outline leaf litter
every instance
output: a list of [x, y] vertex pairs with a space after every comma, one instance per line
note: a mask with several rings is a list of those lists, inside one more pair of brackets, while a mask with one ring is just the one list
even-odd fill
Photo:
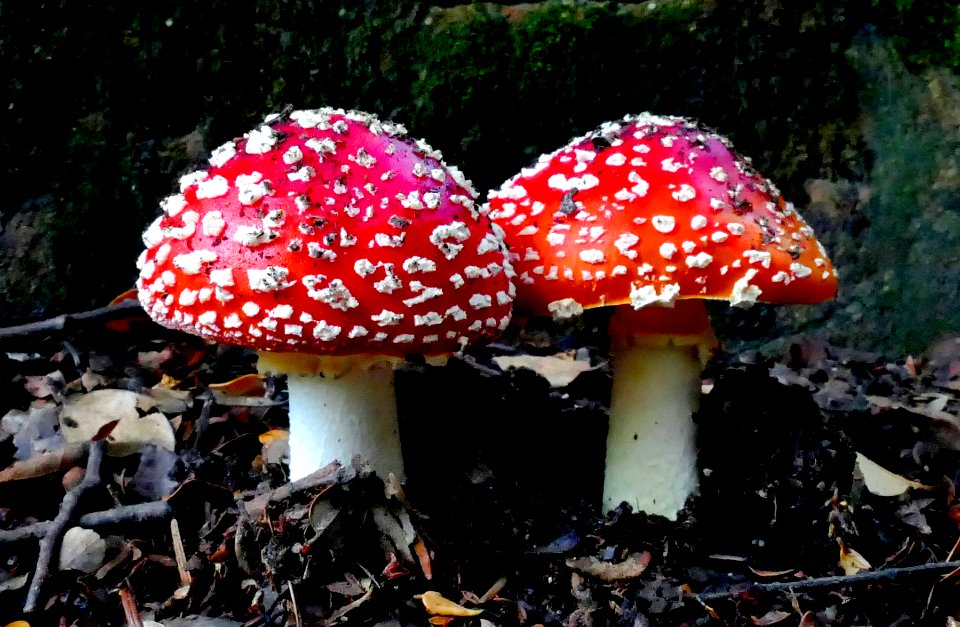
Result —
[[[942, 355], [887, 361], [876, 355], [824, 345], [791, 350], [779, 360], [732, 354], [708, 366], [699, 415], [701, 491], [674, 523], [621, 509], [600, 515], [599, 501], [610, 374], [601, 333], [506, 343], [472, 351], [442, 368], [410, 362], [397, 375], [408, 482], [375, 476], [358, 460], [343, 460], [292, 484], [286, 480], [286, 410], [284, 382], [255, 374], [255, 354], [233, 347], [212, 346], [135, 321], [120, 325], [115, 317], [108, 328], [87, 322], [66, 339], [54, 334], [0, 356], [0, 466], [0, 625], [27, 618], [32, 625], [334, 625], [345, 622], [381, 627], [454, 624], [474, 627], [753, 624], [850, 625], [943, 624], [958, 617], [954, 552], [960, 534], [958, 401], [956, 379]], [[56, 560], [32, 614], [20, 612], [38, 570], [38, 539], [51, 532], [67, 487], [82, 479], [89, 440], [105, 441], [99, 484], [86, 490], [62, 535]]]

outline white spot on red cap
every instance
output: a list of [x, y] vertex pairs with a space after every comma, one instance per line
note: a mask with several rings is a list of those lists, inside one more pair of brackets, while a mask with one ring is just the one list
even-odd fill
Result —
[[217, 260], [218, 256], [214, 251], [206, 249], [201, 249], [187, 253], [176, 255], [173, 260], [173, 265], [179, 269], [185, 274], [190, 275], [194, 275], [199, 274], [204, 263], [211, 263]]
[[660, 215], [656, 215], [651, 217], [651, 223], [658, 232], [666, 234], [672, 232], [676, 225], [676, 219], [672, 216]]
[[554, 319], [558, 320], [562, 319], [566, 319], [579, 316], [583, 313], [584, 309], [580, 303], [571, 298], [566, 298], [547, 303], [547, 309]]
[[663, 285], [660, 293], [657, 293], [655, 286], [648, 284], [639, 285], [632, 283], [630, 297], [632, 306], [637, 309], [652, 305], [668, 306], [672, 306], [680, 292], [680, 288], [679, 284], [674, 283]]
[[263, 125], [258, 128], [251, 131], [244, 136], [247, 140], [244, 150], [249, 154], [263, 154], [271, 150], [277, 140], [277, 135], [273, 129], [267, 125]]
[[696, 255], [687, 256], [685, 260], [687, 266], [693, 268], [705, 268], [713, 261], [713, 257], [705, 252], [701, 252]]
[[671, 196], [676, 200], [680, 202], [687, 202], [696, 197], [696, 190], [690, 184], [681, 184], [679, 189], [671, 193]]
[[248, 269], [247, 273], [249, 285], [254, 291], [267, 292], [278, 291], [294, 285], [294, 282], [285, 281], [290, 271], [287, 268], [279, 266], [267, 266], [266, 268], [260, 269]]
[[730, 298], [730, 306], [747, 307], [756, 302], [762, 291], [758, 286], [748, 283], [759, 272], [754, 268], [749, 268], [743, 276], [734, 283]]
[[232, 141], [228, 141], [212, 151], [209, 161], [213, 167], [221, 167], [236, 155], [236, 144]]

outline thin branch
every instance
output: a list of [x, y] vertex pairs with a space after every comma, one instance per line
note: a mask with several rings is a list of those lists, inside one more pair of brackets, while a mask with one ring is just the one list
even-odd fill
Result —
[[[120, 506], [107, 510], [89, 513], [81, 516], [77, 522], [77, 526], [92, 529], [127, 523], [137, 523], [166, 518], [172, 513], [172, 509], [167, 501], [153, 501], [139, 504]], [[0, 530], [0, 544], [11, 543], [32, 539], [42, 538], [47, 535], [54, 524], [54, 521], [43, 521], [9, 530]]]
[[32, 322], [0, 329], [0, 342], [11, 340], [22, 340], [40, 336], [63, 334], [79, 324], [92, 323], [100, 323], [133, 317], [137, 311], [142, 312], [141, 304], [133, 299], [114, 304], [92, 310], [61, 315], [50, 319]]
[[101, 483], [100, 467], [105, 453], [106, 441], [90, 442], [86, 471], [83, 480], [65, 494], [58, 513], [47, 533], [40, 542], [40, 547], [37, 566], [29, 588], [23, 610], [27, 614], [34, 612], [44, 585], [59, 551], [62, 538], [75, 517], [76, 509], [83, 495]]
[[901, 579], [927, 574], [934, 574], [951, 571], [960, 567], [960, 561], [947, 561], [873, 571], [865, 571], [852, 575], [819, 577], [790, 582], [758, 583], [746, 586], [736, 586], [727, 590], [695, 595], [698, 600], [705, 604], [735, 597], [743, 593], [760, 594], [770, 592], [779, 592], [837, 588]]
[[258, 495], [250, 501], [244, 503], [245, 510], [251, 518], [256, 519], [263, 515], [268, 506], [286, 500], [301, 492], [321, 487], [327, 487], [346, 481], [357, 470], [352, 467], [342, 467], [339, 462], [334, 461], [298, 480], [283, 485], [269, 492]]

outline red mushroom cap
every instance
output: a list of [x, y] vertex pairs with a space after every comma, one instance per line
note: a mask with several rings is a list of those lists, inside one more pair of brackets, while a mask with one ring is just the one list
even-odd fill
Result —
[[509, 321], [514, 292], [500, 230], [475, 209], [472, 185], [425, 143], [408, 140], [402, 127], [363, 113], [321, 108], [268, 117], [263, 125], [213, 151], [209, 167], [180, 178], [181, 192], [162, 200], [164, 214], [143, 234], [147, 249], [140, 258], [139, 298], [146, 312], [163, 325], [219, 341], [270, 350], [320, 354], [438, 355], [452, 352], [477, 339], [498, 335]]
[[687, 119], [641, 114], [614, 121], [546, 156], [489, 194], [489, 216], [504, 228], [519, 281], [518, 306], [534, 314], [575, 315], [585, 308], [630, 303], [637, 309], [652, 304], [671, 305], [675, 299], [728, 299], [732, 305], [746, 305], [756, 301], [779, 303], [812, 303], [833, 297], [838, 286], [834, 268], [810, 228], [772, 184], [753, 169], [749, 161], [735, 153], [727, 140]]

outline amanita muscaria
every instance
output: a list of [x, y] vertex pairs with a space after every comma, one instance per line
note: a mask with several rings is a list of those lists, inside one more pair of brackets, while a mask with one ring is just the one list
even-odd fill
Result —
[[727, 300], [733, 306], [747, 306], [758, 301], [773, 303], [815, 303], [836, 295], [837, 277], [825, 251], [793, 206], [720, 136], [687, 119], [643, 114], [608, 123], [546, 156], [489, 194], [490, 217], [503, 227], [518, 280], [517, 310], [533, 315], [574, 316], [591, 307], [617, 306], [610, 323], [614, 371], [603, 502], [607, 510], [625, 501], [638, 510], [674, 518], [697, 487], [695, 428], [691, 418], [698, 405], [702, 362], [717, 346], [702, 299]]
[[271, 116], [250, 132], [213, 150], [209, 167], [180, 178], [180, 191], [162, 201], [163, 214], [144, 232], [146, 248], [139, 261], [138, 295], [145, 310], [160, 324], [217, 341], [259, 348], [261, 370], [289, 375], [291, 477], [295, 480], [336, 459], [346, 462], [361, 454], [380, 474], [403, 472], [393, 382], [393, 363], [411, 355], [442, 356], [458, 351], [471, 342], [497, 336], [509, 323], [514, 290], [500, 230], [476, 210], [472, 185], [425, 142], [408, 140], [402, 127], [365, 113], [324, 108]]

